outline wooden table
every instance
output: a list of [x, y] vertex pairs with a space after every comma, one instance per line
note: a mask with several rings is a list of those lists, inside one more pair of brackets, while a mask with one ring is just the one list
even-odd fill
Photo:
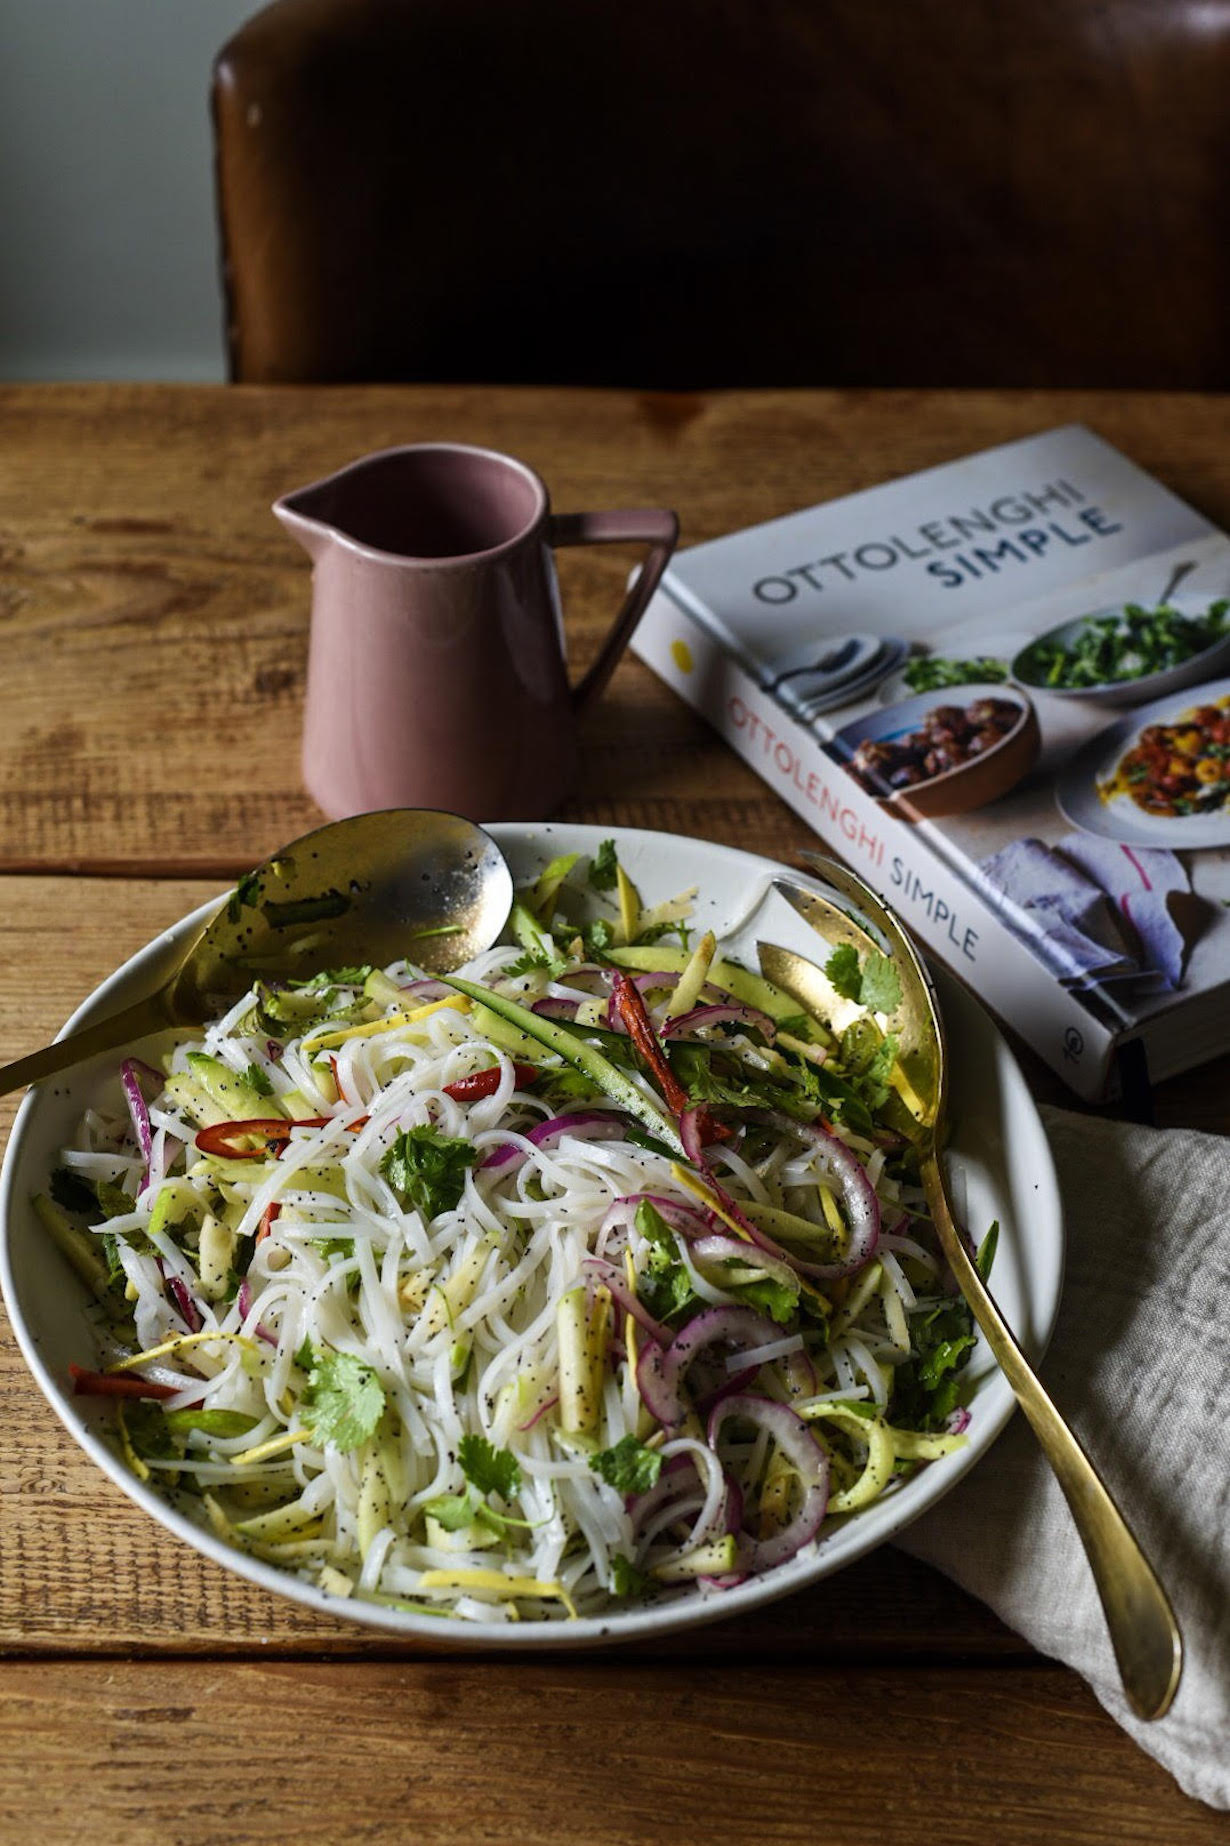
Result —
[[[85, 1460], [34, 1389], [5, 1325], [0, 1341], [0, 1838], [58, 1842], [500, 1841], [637, 1842], [664, 1837], [899, 1842], [1209, 1841], [1227, 1831], [1120, 1732], [1075, 1675], [1039, 1657], [951, 1584], [890, 1549], [760, 1615], [631, 1651], [537, 1660], [445, 1659], [267, 1596], [163, 1535]], [[63, 386], [0, 389], [0, 618], [4, 635], [0, 755], [0, 1061], [45, 1042], [102, 975], [166, 924], [319, 818], [298, 784], [297, 745], [308, 606], [307, 567], [268, 514], [273, 497], [365, 451], [443, 436], [509, 449], [541, 469], [559, 507], [673, 504], [689, 542], [1066, 420], [1084, 419], [1220, 522], [1230, 524], [1230, 460], [1224, 400], [1127, 394], [765, 393], [685, 397], [544, 391]], [[629, 659], [590, 724], [572, 818], [689, 832], [787, 857], [808, 839], [802, 823], [638, 662]], [[561, 557], [571, 649], [584, 667], [615, 602], [629, 558], [593, 550]], [[1230, 1127], [1230, 1060], [1160, 1091], [1161, 1121]], [[1062, 1099], [1057, 1079], [1027, 1058], [1037, 1094]]]

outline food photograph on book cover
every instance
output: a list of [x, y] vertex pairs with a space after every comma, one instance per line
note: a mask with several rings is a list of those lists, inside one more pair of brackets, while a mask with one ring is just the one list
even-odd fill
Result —
[[[952, 854], [1063, 983], [1081, 988], [1099, 985], [1129, 1018], [1184, 986], [1193, 949], [1202, 937], [1226, 936], [1211, 973], [1225, 979], [1230, 965], [1230, 675], [1186, 685], [1161, 699], [1149, 698], [1150, 685], [1230, 643], [1230, 577], [1214, 583], [1207, 596], [1159, 601], [1147, 577], [1118, 604], [1066, 623], [1063, 645], [1034, 638], [1018, 649], [1013, 612], [966, 635], [958, 628], [911, 652], [900, 677], [832, 712], [826, 750], [867, 792], [909, 822], [931, 821], [935, 851]], [[1117, 710], [1108, 710], [1098, 695], [1113, 686]]]
[[[1199, 1062], [1198, 1030], [1187, 1055], [1177, 1011], [1187, 1000], [1230, 992], [1230, 540], [1092, 432], [1073, 425], [679, 553], [657, 605], [661, 638], [643, 637], [639, 649], [723, 730], [832, 844], [834, 801], [795, 772], [783, 779], [782, 738], [823, 777], [850, 781], [878, 813], [910, 830], [890, 859], [899, 899], [942, 864], [975, 901], [982, 940], [997, 923], [1117, 1043], [1154, 1024], [1170, 1038], [1156, 1065]], [[688, 675], [662, 640], [684, 613], [718, 644], [721, 664]], [[985, 995], [1030, 1037], [1026, 986], [999, 971]], [[748, 722], [751, 683], [779, 712], [775, 753], [763, 749], [764, 720]], [[930, 942], [978, 985], [943, 938]], [[1058, 1035], [1070, 1052], [1080, 1030]]]

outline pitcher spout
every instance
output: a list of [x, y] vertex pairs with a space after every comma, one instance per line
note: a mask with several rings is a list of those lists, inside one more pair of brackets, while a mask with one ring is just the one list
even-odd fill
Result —
[[273, 503], [272, 511], [283, 527], [303, 548], [315, 563], [337, 536], [336, 527], [323, 515], [324, 509], [318, 505], [319, 489], [326, 484], [319, 483], [282, 496]]

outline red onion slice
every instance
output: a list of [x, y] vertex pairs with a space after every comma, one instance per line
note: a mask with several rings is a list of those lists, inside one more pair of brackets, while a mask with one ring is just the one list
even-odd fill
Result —
[[399, 984], [399, 990], [407, 995], [426, 1002], [453, 997], [455, 991], [439, 980], [427, 977], [418, 979], [404, 984]]
[[572, 1022], [575, 1018], [580, 1002], [566, 997], [546, 996], [534, 1002], [531, 1010], [537, 1015]]
[[771, 1045], [776, 1035], [776, 1025], [770, 1016], [756, 1008], [735, 1002], [699, 1005], [683, 1014], [668, 1020], [659, 1028], [660, 1036], [664, 1039], [707, 1026], [735, 1022], [754, 1027]]
[[[241, 1320], [246, 1321], [252, 1305], [252, 1292], [250, 1280], [246, 1277], [242, 1280], [237, 1294], [236, 1303]], [[278, 1343], [277, 1335], [265, 1326], [262, 1322], [258, 1321], [253, 1330], [256, 1336], [276, 1347]]]
[[700, 1466], [693, 1453], [679, 1453], [665, 1459], [660, 1475], [654, 1486], [640, 1493], [625, 1496], [625, 1509], [631, 1518], [634, 1530], [639, 1531], [660, 1508], [673, 1498], [681, 1498], [691, 1490], [693, 1483], [680, 1478], [685, 1470], [691, 1470], [693, 1476], [699, 1476]]
[[[130, 1058], [121, 1062], [120, 1071], [121, 1081], [137, 1141], [143, 1158], [148, 1166], [152, 1149], [152, 1130], [147, 1106], [142, 1091], [136, 1062]], [[159, 1074], [160, 1085], [163, 1080]], [[149, 1066], [140, 1067], [149, 1070]]]
[[818, 1123], [806, 1124], [772, 1111], [756, 1112], [753, 1117], [782, 1133], [791, 1133], [805, 1141], [811, 1141], [817, 1152], [818, 1164], [840, 1193], [850, 1236], [849, 1248], [843, 1261], [827, 1264], [806, 1263], [785, 1253], [801, 1272], [821, 1280], [839, 1279], [864, 1268], [874, 1255], [880, 1236], [881, 1216], [878, 1198], [857, 1155], [839, 1138]]
[[517, 1427], [520, 1432], [531, 1430], [544, 1415], [557, 1406], [560, 1401], [557, 1395], [546, 1400], [534, 1413], [528, 1421]]
[[792, 1520], [779, 1532], [766, 1539], [756, 1539], [743, 1531], [740, 1542], [740, 1559], [749, 1574], [760, 1573], [788, 1560], [816, 1536], [823, 1522], [828, 1502], [828, 1460], [801, 1418], [785, 1405], [751, 1393], [725, 1398], [710, 1414], [706, 1438], [716, 1453], [723, 1426], [731, 1419], [741, 1418], [764, 1430], [796, 1471], [803, 1490], [802, 1503]]
[[638, 1363], [637, 1380], [640, 1395], [652, 1414], [667, 1427], [683, 1422], [690, 1406], [682, 1391], [685, 1374], [694, 1360], [706, 1347], [719, 1343], [745, 1348], [761, 1347], [779, 1339], [781, 1330], [772, 1320], [749, 1307], [713, 1307], [695, 1315], [664, 1349], [659, 1343], [647, 1344]]
[[708, 1234], [691, 1245], [691, 1254], [696, 1262], [737, 1260], [763, 1272], [766, 1276], [798, 1291], [797, 1273], [787, 1261], [729, 1235]]
[[606, 1287], [625, 1312], [639, 1324], [656, 1344], [665, 1348], [671, 1344], [672, 1336], [670, 1330], [654, 1318], [643, 1305], [629, 1284], [626, 1276], [616, 1266], [602, 1258], [594, 1256], [585, 1258], [581, 1267]]
[[706, 1234], [711, 1228], [711, 1218], [698, 1209], [673, 1198], [648, 1192], [642, 1192], [620, 1197], [614, 1201], [603, 1221], [602, 1230], [607, 1230], [622, 1224], [634, 1222], [635, 1208], [643, 1202], [651, 1205], [670, 1228], [690, 1238]]
[[200, 1331], [204, 1324], [203, 1317], [187, 1287], [179, 1277], [172, 1275], [166, 1279], [167, 1291], [171, 1296], [178, 1311], [191, 1332]]
[[[583, 1137], [597, 1140], [620, 1138], [624, 1135], [626, 1126], [622, 1117], [599, 1111], [577, 1111], [541, 1122], [527, 1132], [526, 1138], [536, 1146], [544, 1146], [568, 1133], [577, 1133]], [[511, 1143], [504, 1143], [492, 1150], [480, 1164], [479, 1170], [503, 1169], [521, 1165], [527, 1157], [525, 1150]]]
[[708, 1165], [705, 1154], [702, 1133], [702, 1106], [693, 1106], [683, 1110], [678, 1117], [680, 1137], [687, 1160], [699, 1170], [706, 1171]]
[[788, 1263], [797, 1273], [819, 1280], [834, 1280], [861, 1270], [875, 1253], [880, 1233], [880, 1207], [876, 1193], [855, 1153], [818, 1123], [810, 1124], [767, 1110], [747, 1110], [744, 1118], [812, 1143], [820, 1154], [820, 1166], [841, 1192], [851, 1244], [843, 1261], [825, 1264], [808, 1261], [785, 1248], [757, 1226], [747, 1217], [705, 1163], [706, 1183], [726, 1212], [759, 1249]]

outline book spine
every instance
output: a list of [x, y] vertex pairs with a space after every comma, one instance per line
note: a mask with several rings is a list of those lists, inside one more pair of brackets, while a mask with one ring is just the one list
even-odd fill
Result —
[[1094, 1102], [1105, 1096], [1117, 1034], [1089, 1013], [1008, 929], [979, 893], [919, 840], [912, 826], [887, 811], [826, 753], [813, 733], [783, 710], [695, 617], [661, 590], [650, 602], [631, 647], [661, 678], [707, 718], [732, 747], [811, 827], [816, 835], [859, 872], [910, 927], [919, 940], [1049, 1063], [1077, 1095]]

